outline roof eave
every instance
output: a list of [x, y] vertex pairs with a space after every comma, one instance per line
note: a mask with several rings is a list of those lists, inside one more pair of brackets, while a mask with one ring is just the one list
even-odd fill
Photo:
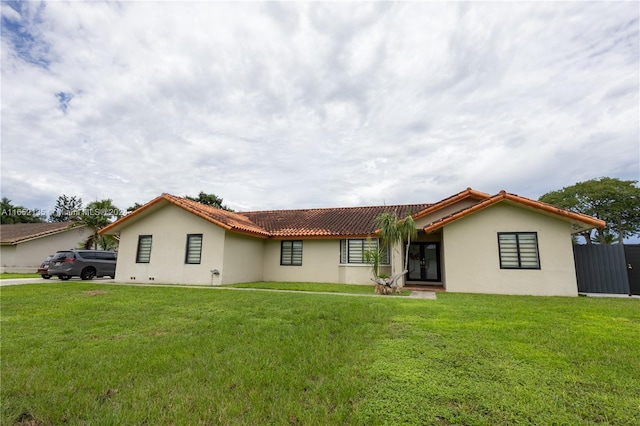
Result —
[[273, 235], [267, 238], [274, 240], [290, 240], [294, 239], [305, 240], [329, 240], [350, 239], [377, 238], [377, 234], [374, 232], [370, 233], [350, 234], [336, 234], [314, 235], [295, 234], [289, 235]]
[[2, 245], [16, 245], [22, 243], [31, 241], [52, 235], [62, 233], [68, 231], [72, 229], [78, 229], [76, 228], [86, 227], [86, 225], [76, 225], [78, 226], [60, 228], [31, 235], [24, 237], [18, 238], [11, 240], [2, 242]]
[[119, 231], [123, 228], [123, 223], [128, 222], [135, 218], [138, 218], [139, 215], [147, 211], [154, 206], [163, 201], [168, 201], [165, 197], [166, 194], [162, 194], [139, 208], [117, 220], [98, 231], [99, 235], [109, 234], [113, 234]]
[[600, 229], [605, 227], [606, 223], [605, 221], [583, 214], [569, 211], [552, 205], [517, 196], [513, 194], [505, 193], [504, 198], [510, 201], [516, 202], [531, 208], [544, 211], [553, 214], [557, 215], [569, 220], [573, 224], [584, 224], [585, 226], [583, 230], [596, 228]]
[[[501, 192], [472, 206], [471, 206], [444, 218], [426, 225], [423, 229], [426, 233], [431, 233], [449, 224], [490, 206], [506, 200], [507, 201], [557, 216], [571, 223], [572, 227], [571, 233], [580, 232], [587, 229], [598, 228], [602, 228], [607, 224], [604, 221], [585, 215], [568, 211], [542, 202], [532, 200], [502, 191]], [[578, 226], [582, 224], [581, 228]]]
[[266, 232], [262, 233], [241, 228], [233, 225], [229, 225], [214, 218], [210, 216], [205, 213], [193, 208], [186, 203], [181, 202], [181, 200], [173, 200], [174, 196], [168, 196], [172, 198], [167, 200], [177, 206], [197, 216], [222, 228], [227, 231], [246, 235], [255, 236], [263, 238], [266, 238], [270, 235]]
[[468, 198], [475, 198], [480, 200], [490, 198], [490, 194], [484, 193], [480, 191], [475, 190], [471, 188], [467, 188], [467, 189], [456, 194], [452, 196], [440, 201], [425, 209], [411, 216], [416, 220], [429, 214]]
[[259, 233], [234, 227], [223, 227], [226, 231], [237, 234], [265, 239], [267, 239], [271, 237], [267, 234]]
[[141, 214], [153, 207], [164, 201], [165, 202], [180, 208], [230, 232], [256, 237], [267, 238], [269, 234], [256, 232], [229, 225], [209, 216], [201, 211], [192, 208], [186, 203], [180, 202], [181, 200], [176, 197], [166, 193], [163, 194], [138, 209], [107, 226], [98, 232], [101, 234], [112, 234], [118, 232], [125, 226], [124, 223], [136, 218]]

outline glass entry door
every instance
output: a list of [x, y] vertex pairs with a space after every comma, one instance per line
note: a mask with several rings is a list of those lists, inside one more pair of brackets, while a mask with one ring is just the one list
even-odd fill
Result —
[[439, 243], [435, 242], [429, 243], [424, 243], [411, 243], [409, 250], [408, 277], [408, 281], [428, 281], [441, 282], [440, 267], [440, 258]]

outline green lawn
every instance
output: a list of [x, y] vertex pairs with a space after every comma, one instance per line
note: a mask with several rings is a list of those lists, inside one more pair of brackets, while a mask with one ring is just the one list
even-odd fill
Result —
[[[295, 291], [326, 292], [340, 293], [357, 294], [374, 294], [374, 284], [368, 285], [331, 284], [327, 283], [311, 283], [289, 282], [256, 282], [252, 283], [245, 283], [226, 285], [224, 287], [248, 288], [265, 289], [271, 289]], [[406, 296], [412, 292], [408, 290], [402, 290], [401, 292], [393, 295]]]
[[34, 273], [0, 273], [0, 280], [3, 279], [9, 279], [28, 278], [40, 278], [42, 277], [38, 274]]
[[461, 424], [465, 425], [560, 424], [636, 425], [640, 404], [640, 301], [634, 299], [558, 298], [439, 294], [437, 300], [378, 297], [345, 297], [317, 294], [231, 291], [200, 289], [106, 285], [71, 281], [63, 286], [48, 284], [3, 287], [0, 292], [1, 324], [1, 424], [49, 425], [124, 424], [238, 424], [314, 425], [335, 424]]

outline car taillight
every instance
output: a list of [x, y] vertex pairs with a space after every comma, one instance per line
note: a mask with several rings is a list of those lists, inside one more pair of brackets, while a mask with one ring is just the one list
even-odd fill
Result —
[[64, 262], [71, 263], [75, 261], [75, 258], [66, 258], [65, 257]]

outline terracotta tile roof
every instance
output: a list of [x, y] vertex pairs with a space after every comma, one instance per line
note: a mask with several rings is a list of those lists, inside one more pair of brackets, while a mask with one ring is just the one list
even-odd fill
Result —
[[5, 244], [16, 244], [23, 241], [38, 238], [65, 231], [72, 222], [58, 222], [50, 223], [33, 223], [11, 224], [4, 224], [0, 225], [0, 243]]
[[231, 212], [206, 205], [181, 197], [168, 194], [163, 194], [164, 198], [173, 204], [182, 208], [227, 230], [267, 237], [270, 235], [265, 229], [257, 225], [244, 215], [240, 213]]
[[503, 190], [497, 194], [486, 198], [473, 205], [428, 224], [423, 228], [426, 233], [432, 232], [450, 223], [472, 214], [478, 211], [500, 202], [506, 201], [518, 204], [552, 214], [557, 215], [568, 220], [575, 225], [576, 230], [594, 228], [603, 228], [606, 224], [604, 221], [582, 214], [569, 211], [538, 201], [533, 200], [514, 194], [507, 193]]
[[404, 217], [407, 213], [414, 214], [426, 208], [431, 204], [413, 204], [409, 205], [373, 206], [366, 207], [334, 208], [268, 211], [242, 212], [250, 220], [269, 232], [270, 236], [275, 238], [292, 237], [347, 237], [366, 236], [374, 234], [376, 230], [374, 219], [383, 212], [395, 213], [399, 217]]
[[482, 200], [490, 197], [490, 194], [489, 194], [474, 190], [471, 188], [467, 188], [467, 189], [456, 194], [431, 205], [427, 208], [419, 212], [415, 215], [413, 217], [414, 220], [418, 219], [443, 208], [468, 198], [473, 198], [478, 200]]
[[373, 219], [379, 214], [386, 211], [394, 212], [400, 217], [406, 215], [408, 211], [413, 214], [430, 206], [430, 204], [420, 204], [385, 206], [288, 210], [241, 212], [229, 212], [169, 194], [165, 193], [131, 213], [114, 222], [101, 230], [101, 234], [105, 233], [116, 232], [128, 221], [142, 215], [149, 210], [163, 202], [173, 204], [214, 224], [230, 231], [265, 238], [289, 238], [298, 237], [317, 238], [343, 236], [363, 236], [372, 235], [376, 231]]
[[408, 213], [417, 219], [468, 198], [476, 199], [477, 203], [426, 225], [423, 229], [427, 232], [432, 232], [445, 225], [494, 204], [505, 200], [562, 217], [581, 227], [603, 227], [605, 223], [595, 218], [557, 208], [553, 206], [502, 191], [494, 196], [467, 188], [466, 190], [445, 199], [435, 204], [418, 204], [340, 208], [330, 208], [240, 212], [230, 212], [165, 193], [136, 210], [102, 229], [101, 234], [118, 232], [128, 221], [141, 217], [163, 203], [170, 203], [229, 231], [264, 238], [324, 238], [347, 237], [365, 237], [376, 233], [374, 219], [383, 212], [391, 212], [402, 218]]
[[240, 214], [219, 209], [180, 197], [165, 193], [132, 212], [102, 229], [98, 233], [103, 234], [111, 232], [117, 232], [124, 223], [143, 215], [144, 213], [163, 202], [175, 205], [189, 212], [221, 227], [226, 230], [265, 238], [269, 237], [269, 233], [264, 229], [250, 221], [247, 217]]

